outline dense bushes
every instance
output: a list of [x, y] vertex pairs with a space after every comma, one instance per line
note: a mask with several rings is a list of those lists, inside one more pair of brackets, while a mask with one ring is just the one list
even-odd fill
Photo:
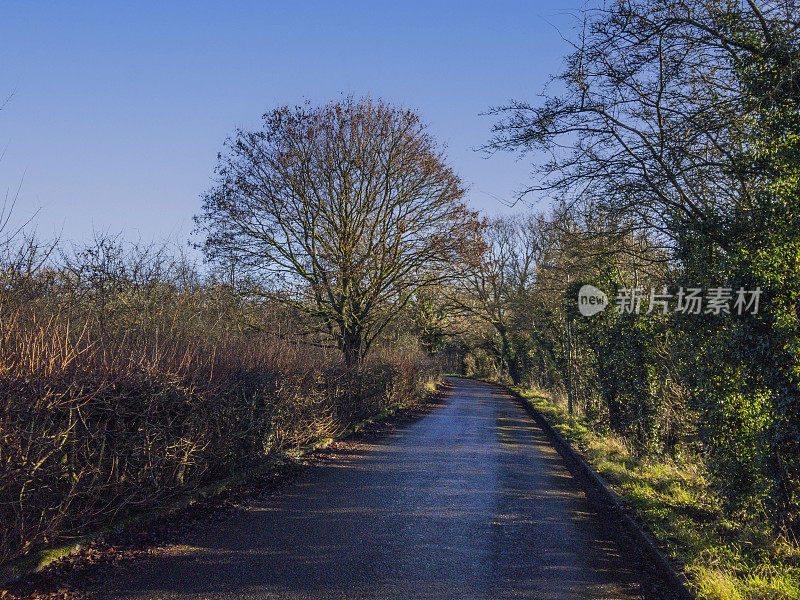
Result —
[[230, 474], [282, 448], [336, 434], [351, 423], [383, 409], [406, 402], [417, 393], [423, 371], [418, 350], [410, 342], [376, 350], [360, 369], [346, 369], [336, 353], [313, 345], [313, 339], [284, 339], [292, 317], [252, 294], [240, 294], [214, 280], [204, 282], [182, 261], [168, 260], [165, 253], [131, 249], [103, 240], [64, 257], [57, 267], [29, 270], [11, 264], [4, 270], [0, 296], [0, 561], [8, 560], [44, 544], [76, 535], [140, 511], [177, 493]]
[[[701, 598], [796, 598], [800, 553], [796, 539], [798, 516], [792, 487], [777, 488], [775, 473], [790, 472], [796, 456], [797, 425], [779, 435], [779, 426], [786, 417], [776, 410], [776, 398], [791, 397], [791, 388], [774, 386], [779, 365], [765, 353], [770, 352], [769, 333], [757, 332], [760, 318], [751, 316], [676, 313], [674, 299], [666, 315], [657, 309], [647, 314], [650, 288], [689, 286], [703, 275], [675, 261], [643, 263], [632, 257], [639, 254], [658, 259], [658, 248], [634, 252], [647, 238], [597, 236], [589, 221], [556, 213], [546, 228], [535, 234], [542, 251], [523, 278], [508, 271], [510, 282], [491, 303], [505, 309], [495, 314], [508, 326], [507, 338], [514, 346], [503, 353], [499, 332], [477, 320], [469, 335], [459, 334], [459, 346], [466, 349], [464, 364], [469, 374], [521, 383], [521, 390], [536, 390], [536, 406], [572, 438], [666, 548], [684, 566]], [[589, 284], [607, 292], [611, 306], [592, 316], [580, 315], [575, 302], [582, 285]], [[638, 287], [645, 291], [638, 314], [617, 311], [619, 291]], [[475, 294], [459, 302], [460, 307], [487, 301]], [[508, 369], [508, 357], [518, 357], [516, 378]], [[567, 414], [570, 394], [575, 415]], [[789, 451], [777, 451], [777, 440]]]
[[[759, 510], [744, 510], [757, 519], [768, 518], [776, 532], [800, 533], [800, 167], [800, 14], [794, 1], [628, 0], [611, 4], [591, 3], [581, 15], [574, 47], [562, 71], [536, 102], [513, 101], [494, 110], [499, 117], [490, 148], [536, 153], [535, 172], [540, 176], [530, 189], [548, 189], [559, 201], [550, 236], [540, 236], [539, 266], [553, 265], [562, 280], [535, 268], [512, 311], [527, 304], [559, 326], [561, 332], [549, 342], [557, 361], [576, 366], [563, 377], [565, 386], [593, 416], [629, 441], [635, 452], [658, 452], [679, 442], [705, 459], [732, 510], [757, 504]], [[674, 297], [667, 315], [619, 315], [585, 318], [572, 337], [560, 324], [575, 317], [574, 302], [553, 300], [553, 286], [565, 291], [564, 275], [574, 284], [591, 283], [613, 296], [621, 289], [640, 291], [645, 309], [649, 290], [697, 288], [703, 291], [761, 292], [758, 314], [702, 310], [694, 314], [679, 314]], [[550, 331], [535, 320], [517, 325], [535, 345]], [[574, 289], [560, 296], [575, 298]]]

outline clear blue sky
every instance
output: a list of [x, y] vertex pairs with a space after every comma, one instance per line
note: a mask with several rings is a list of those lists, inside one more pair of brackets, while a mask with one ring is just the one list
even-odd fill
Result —
[[15, 96], [0, 114], [0, 149], [6, 148], [0, 164], [0, 191], [20, 189], [16, 216], [19, 221], [39, 209], [36, 228], [43, 238], [60, 232], [65, 239], [84, 240], [95, 230], [121, 234], [128, 239], [187, 239], [200, 204], [198, 195], [210, 185], [217, 154], [226, 136], [237, 126], [258, 127], [260, 114], [278, 105], [298, 103], [305, 97], [321, 104], [342, 91], [379, 97], [417, 110], [437, 137], [447, 144], [451, 164], [470, 186], [469, 203], [489, 213], [508, 211], [492, 197], [509, 198], [528, 181], [529, 164], [506, 154], [486, 158], [472, 150], [489, 138], [492, 119], [478, 114], [513, 97], [532, 99], [552, 73], [561, 69], [561, 58], [568, 49], [555, 27], [567, 32], [572, 21], [564, 11], [579, 6], [544, 0], [525, 2], [379, 2], [270, 2], [264, 1], [162, 2], [62, 2], [4, 0], [0, 8], [0, 96], [13, 91]]

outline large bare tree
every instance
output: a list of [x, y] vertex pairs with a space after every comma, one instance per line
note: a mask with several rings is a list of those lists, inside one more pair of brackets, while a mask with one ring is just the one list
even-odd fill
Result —
[[349, 367], [358, 365], [381, 333], [416, 291], [436, 286], [451, 274], [451, 266], [473, 247], [479, 224], [477, 216], [463, 205], [464, 187], [416, 113], [377, 100], [346, 97], [322, 106], [282, 107], [264, 115], [262, 128], [256, 131], [239, 130], [225, 143], [225, 150], [219, 157], [217, 184], [204, 195], [203, 213], [195, 218], [205, 236], [204, 250], [208, 259], [234, 261], [244, 272], [280, 283], [282, 297], [308, 316], [313, 327], [340, 348]]

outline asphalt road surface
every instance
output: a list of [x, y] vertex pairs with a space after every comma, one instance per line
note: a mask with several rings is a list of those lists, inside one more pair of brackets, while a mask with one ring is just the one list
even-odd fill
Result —
[[611, 536], [590, 509], [583, 494], [542, 431], [511, 396], [492, 386], [464, 379], [453, 379], [454, 388], [441, 407], [405, 429], [309, 468], [271, 497], [237, 509], [231, 517], [192, 533], [185, 545], [173, 546], [139, 561], [133, 570], [112, 580], [102, 597], [149, 599], [331, 599], [488, 598], [583, 599], [638, 598], [634, 567], [626, 565]]

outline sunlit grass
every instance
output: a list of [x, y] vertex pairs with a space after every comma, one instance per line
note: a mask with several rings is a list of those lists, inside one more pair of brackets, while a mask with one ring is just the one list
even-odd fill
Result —
[[778, 538], [769, 531], [765, 523], [752, 520], [745, 522], [725, 513], [699, 457], [686, 456], [679, 460], [663, 456], [638, 457], [631, 453], [622, 440], [592, 431], [582, 416], [570, 416], [562, 406], [541, 390], [518, 390], [583, 456], [636, 513], [641, 520], [659, 541], [662, 548], [684, 566], [698, 597], [713, 600], [776, 600], [800, 598], [800, 547], [796, 542]]

